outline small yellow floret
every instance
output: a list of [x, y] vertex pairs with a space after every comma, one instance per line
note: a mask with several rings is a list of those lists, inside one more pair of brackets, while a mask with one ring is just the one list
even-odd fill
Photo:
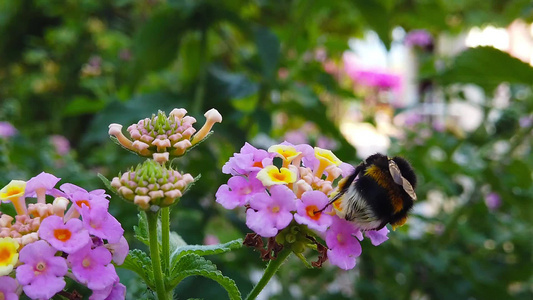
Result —
[[332, 165], [339, 166], [342, 162], [334, 155], [332, 151], [324, 149], [317, 147], [314, 148], [315, 152], [315, 157], [320, 160], [321, 164], [323, 162], [328, 165]]
[[296, 172], [293, 171], [287, 168], [281, 167], [283, 168], [279, 169], [274, 165], [270, 165], [258, 172], [257, 177], [265, 186], [269, 186], [281, 184], [285, 184], [294, 183], [297, 178]]
[[26, 181], [16, 180], [12, 180], [10, 183], [0, 190], [0, 200], [5, 201], [10, 201], [14, 199], [16, 199], [24, 195], [26, 185]]
[[293, 146], [285, 145], [272, 145], [268, 150], [268, 152], [273, 153], [275, 153], [278, 157], [282, 158], [284, 163], [283, 162], [284, 167], [287, 167], [289, 163], [300, 156], [301, 156], [302, 152], [297, 151]]
[[9, 237], [0, 238], [0, 276], [8, 275], [12, 271], [14, 266], [18, 261], [18, 257], [19, 255], [17, 251], [19, 247], [19, 243], [13, 239]]

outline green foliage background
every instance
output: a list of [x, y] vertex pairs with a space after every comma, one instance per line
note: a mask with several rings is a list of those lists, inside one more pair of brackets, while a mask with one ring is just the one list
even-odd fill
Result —
[[[182, 170], [203, 177], [172, 211], [172, 227], [190, 244], [202, 244], [206, 234], [214, 234], [223, 242], [242, 237], [248, 231], [239, 212], [225, 211], [214, 203], [214, 193], [227, 179], [220, 167], [246, 142], [262, 133], [279, 140], [284, 131], [274, 127], [274, 116], [285, 113], [295, 125], [312, 120], [323, 134], [339, 141], [338, 158], [356, 164], [355, 149], [340, 135], [331, 102], [320, 98], [325, 94], [341, 101], [358, 101], [351, 90], [343, 87], [315, 61], [308, 58], [316, 48], [325, 48], [329, 57], [340, 59], [350, 37], [360, 37], [368, 29], [374, 30], [389, 49], [392, 29], [400, 25], [406, 30], [424, 28], [435, 35], [461, 33], [473, 26], [493, 25], [506, 26], [516, 19], [533, 21], [533, 5], [527, 0], [496, 1], [348, 0], [329, 1], [215, 0], [117, 0], [95, 1], [0, 0], [0, 120], [12, 122], [20, 134], [1, 142], [0, 185], [6, 184], [12, 179], [28, 179], [44, 170], [87, 189], [104, 187], [95, 174], [99, 172], [109, 178], [142, 160], [126, 153], [109, 140], [106, 127], [111, 123], [130, 124], [160, 110], [184, 107], [202, 123], [204, 111], [215, 106], [224, 116], [224, 123], [215, 125], [215, 135], [175, 164]], [[329, 266], [319, 270], [308, 270], [297, 260], [290, 260], [278, 276], [282, 289], [269, 299], [472, 299], [531, 299], [533, 295], [533, 202], [531, 140], [531, 125], [519, 127], [519, 118], [533, 114], [533, 68], [493, 48], [475, 48], [453, 57], [429, 57], [429, 61], [444, 60], [444, 67], [437, 70], [432, 62], [421, 74], [441, 87], [447, 99], [459, 97], [470, 103], [466, 96], [456, 91], [451, 85], [474, 83], [484, 89], [484, 120], [479, 128], [465, 135], [449, 129], [439, 133], [423, 123], [407, 132], [407, 140], [394, 142], [390, 153], [403, 155], [411, 161], [421, 178], [417, 194], [422, 204], [430, 193], [441, 193], [443, 201], [434, 217], [414, 214], [406, 226], [390, 234], [390, 240], [377, 248], [363, 240], [363, 252], [355, 271], [345, 272]], [[224, 274], [234, 279], [244, 296], [251, 288], [250, 271], [264, 268], [257, 254], [245, 248], [211, 258]], [[179, 299], [195, 298], [218, 299], [226, 293], [213, 281], [200, 278], [185, 279], [175, 292]], [[112, 212], [123, 224], [133, 249], [145, 247], [133, 239], [133, 227], [137, 221], [135, 208], [116, 199], [111, 205]], [[151, 297], [132, 272], [121, 271], [121, 281], [128, 286], [128, 298]], [[511, 105], [503, 110], [493, 108], [494, 87], [505, 82], [510, 85]], [[73, 148], [66, 156], [56, 153], [49, 138], [55, 134], [66, 136]], [[500, 194], [502, 207], [491, 212], [483, 202], [489, 190]], [[280, 67], [287, 71], [287, 78], [278, 78]], [[492, 111], [500, 112], [496, 121], [488, 117]]]

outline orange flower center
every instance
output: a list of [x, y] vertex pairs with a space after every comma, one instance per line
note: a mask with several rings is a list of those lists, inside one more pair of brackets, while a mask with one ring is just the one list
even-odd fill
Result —
[[10, 261], [11, 257], [11, 253], [7, 248], [3, 247], [1, 248], [0, 249], [0, 264], [5, 264]]
[[311, 206], [307, 206], [306, 209], [307, 215], [312, 219], [316, 221], [316, 220], [320, 219], [321, 212], [318, 212], [319, 209], [318, 209], [316, 205], [309, 205]]
[[263, 168], [262, 162], [260, 161], [255, 162], [253, 163], [253, 167], [256, 167]]
[[280, 211], [280, 207], [276, 205], [277, 206], [272, 207], [272, 212], [275, 213], [279, 212]]
[[68, 241], [71, 237], [72, 234], [70, 230], [68, 229], [55, 229], [54, 232], [54, 237], [59, 240], [63, 242], [64, 242]]
[[285, 181], [287, 176], [285, 176], [287, 175], [280, 172], [274, 172], [272, 175], [272, 177], [280, 181]]
[[76, 204], [80, 207], [82, 207], [82, 204], [86, 204], [85, 205], [90, 208], [90, 205], [88, 200], [79, 200], [75, 202], [77, 203]]

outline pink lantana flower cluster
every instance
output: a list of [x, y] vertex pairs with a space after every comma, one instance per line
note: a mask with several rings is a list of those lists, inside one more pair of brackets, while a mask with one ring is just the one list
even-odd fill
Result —
[[[329, 205], [330, 197], [336, 193], [337, 183], [342, 177], [346, 177], [353, 171], [353, 167], [339, 160], [331, 151], [303, 144], [295, 145], [286, 142], [272, 146], [268, 150], [258, 149], [247, 143], [222, 168], [223, 173], [232, 175], [227, 184], [221, 185], [216, 194], [216, 201], [227, 209], [246, 207], [246, 225], [259, 236], [272, 239], [291, 248], [297, 254], [302, 253], [306, 246], [315, 243], [314, 249], [324, 249], [319, 257], [320, 263], [312, 265], [319, 266], [327, 259], [333, 264], [345, 270], [353, 268], [362, 250], [359, 241], [363, 240], [363, 233], [358, 227], [342, 218], [342, 211], [340, 205]], [[373, 245], [378, 245], [387, 240], [388, 229], [385, 227], [378, 231], [365, 231], [366, 236], [370, 238]], [[316, 238], [324, 240], [327, 246], [321, 245]]]
[[[8, 202], [12, 203], [17, 214], [14, 218], [7, 214], [0, 214], [0, 299], [16, 299], [23, 291], [30, 299], [50, 299], [66, 287], [65, 276], [86, 286], [93, 291], [90, 299], [125, 299], [125, 286], [120, 283], [112, 262], [118, 265], [123, 263], [129, 251], [129, 246], [123, 235], [124, 231], [121, 225], [108, 211], [109, 197], [104, 190], [89, 191], [69, 183], [62, 184], [59, 189], [54, 188], [61, 178], [43, 172], [27, 181], [13, 180], [0, 191], [0, 199], [4, 208]], [[52, 203], [47, 203], [47, 196], [55, 197]], [[29, 198], [36, 198], [35, 203], [28, 203]]]

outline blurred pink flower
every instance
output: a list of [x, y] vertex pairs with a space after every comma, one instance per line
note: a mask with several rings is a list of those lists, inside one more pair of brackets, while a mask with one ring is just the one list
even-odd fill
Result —
[[338, 149], [339, 145], [337, 141], [334, 139], [322, 135], [320, 136], [319, 136], [316, 142], [316, 146], [320, 148], [335, 150]]
[[347, 75], [357, 84], [369, 87], [374, 87], [379, 89], [399, 91], [401, 88], [402, 80], [401, 76], [387, 70], [371, 69], [358, 65], [358, 58], [353, 53], [347, 52], [343, 56], [344, 70]]
[[10, 123], [5, 121], [0, 121], [0, 138], [8, 138], [15, 135], [17, 132], [16, 128]]
[[278, 73], [278, 77], [283, 80], [287, 78], [289, 76], [289, 72], [287, 68], [279, 68]]
[[211, 234], [207, 234], [204, 239], [204, 245], [215, 245], [220, 244], [220, 241], [217, 236]]
[[413, 46], [425, 47], [431, 45], [433, 41], [432, 35], [426, 30], [422, 29], [418, 29], [420, 30], [413, 30], [408, 33], [405, 38], [404, 41], [405, 44], [412, 47]]
[[395, 90], [401, 88], [401, 77], [395, 74], [377, 70], [357, 70], [347, 74], [355, 81], [360, 84], [371, 87], [375, 87], [381, 89], [388, 89]]
[[292, 144], [299, 144], [308, 143], [308, 141], [307, 134], [301, 130], [292, 130], [286, 132], [283, 139], [284, 140]]
[[497, 193], [491, 192], [485, 198], [485, 203], [487, 206], [489, 210], [493, 211], [497, 209], [501, 206], [501, 199], [499, 195]]
[[52, 135], [51, 137], [50, 135], [50, 140], [56, 151], [59, 155], [67, 155], [70, 150], [70, 144], [67, 138], [61, 135]]
[[519, 123], [522, 128], [530, 127], [533, 123], [533, 115], [529, 116], [526, 116], [522, 117], [519, 119]]

